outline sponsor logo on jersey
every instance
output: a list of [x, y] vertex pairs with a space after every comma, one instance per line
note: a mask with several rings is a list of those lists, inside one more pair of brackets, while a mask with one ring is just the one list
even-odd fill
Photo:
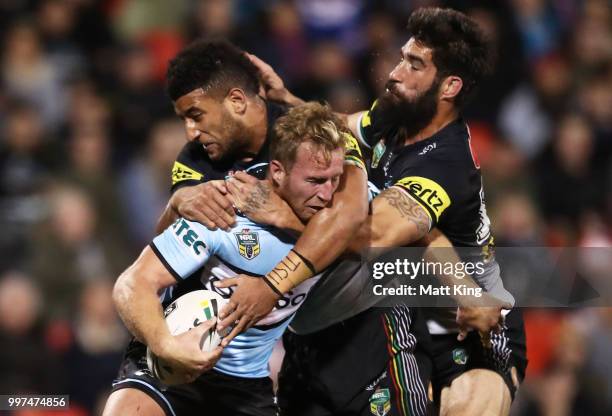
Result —
[[176, 236], [178, 240], [191, 249], [196, 256], [200, 256], [204, 251], [206, 249], [206, 245], [203, 241], [199, 239], [199, 235], [194, 231], [186, 220], [180, 217], [173, 225], [172, 227]]
[[376, 145], [373, 150], [371, 165], [372, 168], [377, 168], [380, 162], [380, 161], [386, 150], [384, 139], [381, 139]]
[[382, 374], [369, 385], [366, 387], [366, 391], [372, 391], [380, 382], [382, 380], [387, 377], [387, 371], [384, 371]]
[[437, 145], [435, 142], [430, 144], [429, 144], [422, 149], [418, 154], [420, 156], [422, 156], [435, 149], [436, 149]]
[[382, 389], [379, 388], [373, 393], [369, 399], [370, 405], [370, 410], [373, 415], [378, 416], [385, 416], [391, 410], [390, 392], [388, 388]]
[[172, 170], [172, 185], [182, 181], [189, 180], [196, 180], [198, 181], [203, 179], [203, 175], [187, 166], [175, 160]]
[[468, 355], [465, 349], [463, 348], [457, 348], [452, 351], [453, 360], [456, 364], [460, 365], [464, 365], [466, 364], [468, 359]]
[[260, 247], [259, 240], [257, 232], [252, 232], [248, 229], [244, 228], [240, 232], [234, 233], [238, 244], [239, 254], [248, 260], [251, 260], [257, 256], [260, 252]]
[[423, 206], [432, 218], [432, 220], [438, 221], [440, 216], [451, 204], [451, 200], [446, 191], [436, 182], [427, 178], [416, 176], [410, 176], [400, 180], [395, 184], [408, 191], [408, 193], [414, 197], [421, 206]]
[[451, 205], [451, 199], [443, 188], [436, 182], [421, 176], [409, 176], [396, 182], [396, 184], [407, 190], [430, 215], [432, 220], [438, 221], [441, 214]]

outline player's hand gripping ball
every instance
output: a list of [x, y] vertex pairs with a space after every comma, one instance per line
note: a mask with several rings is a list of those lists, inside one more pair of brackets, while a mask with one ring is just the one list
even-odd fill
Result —
[[[217, 318], [219, 311], [228, 301], [211, 290], [196, 290], [188, 293], [178, 298], [165, 309], [164, 314], [170, 333], [174, 336], [190, 330], [204, 322], [213, 318]], [[147, 365], [152, 374], [166, 385], [171, 385], [183, 382], [183, 377], [170, 365], [155, 355], [147, 347]], [[229, 332], [228, 328], [219, 333], [214, 325], [210, 330], [205, 332], [199, 343], [201, 350], [206, 352], [214, 350], [221, 342], [222, 338]]]

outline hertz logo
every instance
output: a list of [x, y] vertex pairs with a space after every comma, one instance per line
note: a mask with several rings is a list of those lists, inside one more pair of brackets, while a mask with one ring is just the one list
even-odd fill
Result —
[[451, 200], [447, 193], [439, 184], [432, 180], [427, 178], [415, 176], [407, 177], [400, 180], [395, 184], [401, 187], [417, 200], [421, 206], [426, 209], [433, 221], [437, 222], [440, 216], [451, 204]]

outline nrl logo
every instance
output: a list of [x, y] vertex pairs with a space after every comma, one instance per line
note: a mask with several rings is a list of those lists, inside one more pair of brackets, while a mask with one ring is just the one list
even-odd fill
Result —
[[454, 362], [459, 365], [464, 365], [466, 364], [468, 359], [468, 355], [465, 349], [461, 348], [457, 348], [452, 351], [453, 359]]
[[371, 167], [375, 169], [377, 168], [380, 162], [380, 161], [386, 150], [385, 142], [382, 138], [373, 149], [373, 154], [371, 163]]
[[250, 232], [249, 229], [243, 229], [243, 230], [234, 234], [236, 238], [238, 244], [239, 254], [248, 260], [251, 260], [257, 256], [260, 252], [260, 246], [257, 232]]
[[388, 414], [391, 409], [390, 395], [390, 391], [386, 388], [382, 389], [379, 388], [373, 393], [369, 399], [370, 405], [370, 410], [373, 415], [378, 416], [384, 416]]

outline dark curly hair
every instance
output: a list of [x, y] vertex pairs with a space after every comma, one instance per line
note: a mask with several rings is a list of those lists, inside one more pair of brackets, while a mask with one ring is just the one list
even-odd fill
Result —
[[237, 87], [242, 89], [249, 95], [256, 95], [259, 88], [258, 73], [257, 69], [246, 56], [243, 51], [228, 41], [221, 39], [209, 39], [196, 41], [181, 51], [175, 58], [170, 61], [167, 73], [167, 90], [171, 99], [175, 101], [182, 96], [201, 87], [213, 96], [222, 97], [232, 88]]
[[444, 8], [421, 8], [414, 11], [409, 18], [407, 29], [417, 42], [432, 49], [433, 62], [438, 72], [437, 78], [441, 79], [451, 75], [459, 76], [463, 82], [462, 90], [455, 98], [455, 103], [459, 108], [466, 102], [480, 80], [491, 73], [494, 59], [492, 46], [475, 22], [462, 13], [455, 10]]

